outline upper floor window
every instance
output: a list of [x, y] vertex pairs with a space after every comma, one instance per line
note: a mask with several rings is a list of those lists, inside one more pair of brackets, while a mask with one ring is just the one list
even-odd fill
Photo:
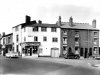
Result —
[[26, 37], [24, 37], [24, 43], [26, 41]]
[[78, 42], [79, 40], [79, 38], [75, 38], [75, 41]]
[[24, 26], [24, 31], [25, 33], [26, 29]]
[[43, 41], [47, 41], [47, 37], [43, 37]]
[[41, 31], [47, 31], [47, 27], [41, 27]]
[[57, 29], [53, 27], [51, 28], [51, 32], [56, 32]]
[[18, 31], [19, 29], [17, 25], [15, 28], [15, 31]]
[[8, 43], [10, 43], [11, 37], [8, 37]]
[[5, 44], [5, 38], [3, 38], [3, 44]]
[[58, 38], [52, 38], [52, 42], [58, 42]]
[[33, 27], [33, 31], [38, 31], [38, 27]]
[[63, 34], [66, 35], [67, 35], [67, 31], [65, 30], [63, 30]]
[[34, 41], [38, 41], [38, 37], [36, 36], [34, 36]]
[[19, 40], [19, 35], [16, 35], [16, 42], [20, 41]]
[[94, 36], [97, 36], [97, 32], [94, 32]]

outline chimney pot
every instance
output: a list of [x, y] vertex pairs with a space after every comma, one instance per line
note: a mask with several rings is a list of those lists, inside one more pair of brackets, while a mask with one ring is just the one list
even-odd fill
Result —
[[72, 15], [69, 20], [69, 26], [71, 26], [72, 28], [73, 24], [73, 20]]
[[92, 22], [92, 27], [95, 28], [96, 28], [96, 20], [94, 18]]
[[39, 22], [37, 23], [42, 24], [42, 21], [40, 20], [37, 21]]

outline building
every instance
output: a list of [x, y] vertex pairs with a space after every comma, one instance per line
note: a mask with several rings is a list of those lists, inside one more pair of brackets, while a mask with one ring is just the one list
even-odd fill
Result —
[[61, 35], [60, 31], [61, 32], [60, 26], [56, 24], [51, 24], [41, 23], [43, 22], [39, 20], [38, 23], [34, 20], [35, 21], [31, 21], [31, 20], [30, 16], [26, 16], [26, 22], [13, 27], [12, 30], [13, 30], [13, 34], [14, 50], [15, 52], [19, 52], [22, 56], [45, 56], [58, 57], [60, 56], [61, 48], [61, 40], [60, 33]]
[[85, 58], [94, 56], [99, 55], [99, 31], [100, 30], [96, 29], [96, 20], [94, 20], [92, 21], [92, 25], [90, 25], [87, 23], [77, 23], [73, 22], [73, 18], [71, 17], [70, 16], [69, 22], [61, 22], [61, 17], [59, 17], [59, 22], [60, 22], [59, 24], [61, 28], [61, 56], [62, 56], [67, 53], [74, 52], [72, 53], [78, 54], [83, 57], [85, 57]]
[[4, 55], [10, 51], [13, 51], [13, 33], [12, 33], [5, 35], [5, 32], [2, 36], [1, 40], [2, 50], [2, 54]]

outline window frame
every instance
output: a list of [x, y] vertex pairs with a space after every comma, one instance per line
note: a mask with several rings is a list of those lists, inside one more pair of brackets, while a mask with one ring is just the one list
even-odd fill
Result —
[[55, 27], [51, 27], [51, 32], [57, 32], [57, 28]]

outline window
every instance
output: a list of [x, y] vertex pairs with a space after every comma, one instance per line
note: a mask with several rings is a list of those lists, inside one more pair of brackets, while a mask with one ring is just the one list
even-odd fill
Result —
[[8, 39], [8, 43], [10, 43], [11, 38], [9, 36]]
[[52, 42], [58, 42], [58, 38], [52, 38]]
[[38, 41], [38, 37], [36, 35], [34, 38], [34, 41]]
[[97, 44], [97, 38], [94, 38], [94, 44]]
[[38, 27], [34, 27], [33, 30], [34, 31], [38, 31]]
[[66, 35], [67, 35], [67, 31], [65, 30], [63, 30], [63, 34]]
[[39, 48], [39, 53], [43, 53], [43, 49], [41, 48]]
[[26, 37], [24, 37], [24, 43], [26, 41]]
[[94, 32], [94, 36], [97, 36], [97, 32]]
[[75, 41], [78, 42], [79, 38], [75, 38]]
[[47, 37], [43, 37], [43, 41], [47, 41]]
[[3, 44], [5, 44], [5, 38], [3, 38]]
[[16, 36], [16, 42], [20, 41], [19, 40], [19, 36], [17, 34]]
[[24, 31], [25, 33], [26, 29], [24, 26]]
[[16, 46], [16, 50], [18, 53], [19, 49], [18, 51], [19, 48], [17, 44]]
[[51, 28], [51, 32], [56, 32], [56, 28]]
[[41, 27], [41, 31], [45, 31], [43, 32], [47, 31], [47, 28], [46, 27]]
[[15, 31], [18, 31], [19, 30], [17, 25], [15, 28]]

